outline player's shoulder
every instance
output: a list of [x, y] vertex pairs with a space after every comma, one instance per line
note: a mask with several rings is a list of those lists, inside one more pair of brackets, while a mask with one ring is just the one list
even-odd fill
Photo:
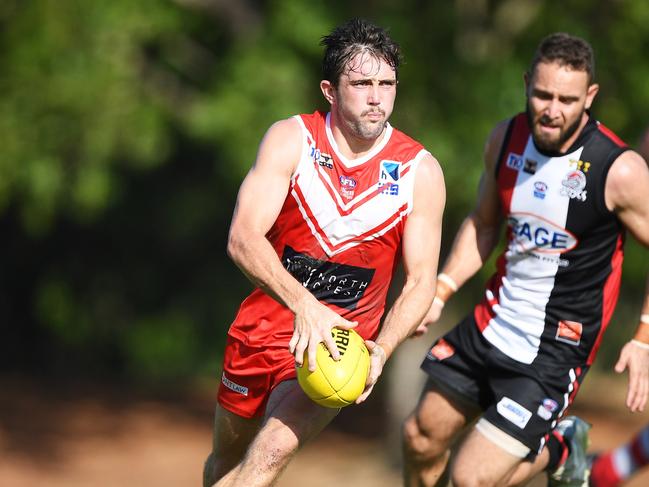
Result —
[[291, 116], [290, 118], [279, 120], [273, 123], [266, 132], [260, 145], [255, 164], [256, 168], [262, 170], [265, 168], [269, 170], [276, 170], [288, 174], [292, 174], [298, 164], [303, 148], [302, 129], [298, 120]]
[[619, 155], [613, 162], [609, 170], [607, 178], [608, 181], [619, 184], [625, 187], [628, 187], [633, 184], [637, 177], [647, 173], [648, 169], [647, 163], [639, 153], [633, 150], [626, 150]]
[[427, 192], [431, 190], [435, 193], [443, 197], [445, 190], [444, 174], [440, 162], [429, 152], [424, 150], [421, 154], [417, 168], [416, 177], [415, 191], [419, 193], [423, 192]]
[[269, 136], [274, 139], [276, 138], [280, 139], [288, 137], [290, 141], [291, 136], [295, 136], [300, 134], [302, 129], [300, 122], [296, 116], [293, 116], [288, 118], [282, 119], [275, 122], [271, 125], [267, 131], [266, 135], [267, 139]]
[[513, 117], [502, 120], [493, 127], [486, 139], [483, 152], [485, 164], [488, 170], [495, 168], [499, 154], [500, 154], [507, 135], [513, 124], [521, 115], [520, 114]]
[[486, 149], [490, 148], [494, 149], [499, 150], [502, 145], [509, 130], [512, 125], [520, 116], [521, 114], [502, 120], [495, 124], [495, 125], [491, 130], [486, 140]]

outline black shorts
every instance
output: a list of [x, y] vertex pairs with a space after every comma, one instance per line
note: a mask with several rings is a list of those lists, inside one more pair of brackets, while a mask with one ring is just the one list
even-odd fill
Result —
[[434, 343], [420, 367], [429, 374], [431, 380], [443, 394], [456, 401], [482, 409], [484, 419], [530, 448], [532, 455], [539, 453], [546, 441], [546, 436], [565, 413], [586, 374], [588, 367], [534, 362], [530, 364], [521, 363], [507, 356], [485, 339], [478, 327], [472, 313], [449, 332]]

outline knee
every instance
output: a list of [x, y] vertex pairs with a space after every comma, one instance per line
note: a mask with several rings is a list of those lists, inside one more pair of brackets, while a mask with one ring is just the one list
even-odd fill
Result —
[[402, 429], [402, 439], [404, 455], [407, 460], [416, 462], [429, 460], [445, 454], [447, 449], [449, 440], [440, 436], [438, 432], [431, 428], [426, 427], [419, 419], [416, 414], [413, 414], [404, 421]]
[[482, 476], [479, 471], [473, 471], [454, 464], [452, 467], [450, 476], [452, 485], [456, 487], [490, 487], [494, 485], [492, 481], [486, 477]]
[[280, 428], [267, 428], [264, 432], [257, 437], [247, 452], [244, 460], [244, 464], [265, 475], [271, 475], [282, 471], [299, 448], [300, 444], [299, 439], [295, 435]]

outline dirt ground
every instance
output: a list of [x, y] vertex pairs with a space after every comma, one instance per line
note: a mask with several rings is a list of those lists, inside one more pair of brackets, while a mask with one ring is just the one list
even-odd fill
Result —
[[[128, 390], [119, 387], [80, 385], [52, 385], [24, 378], [0, 377], [0, 487], [47, 486], [51, 487], [112, 486], [200, 486], [202, 461], [209, 450], [214, 397], [204, 386], [199, 392], [165, 394]], [[329, 429], [300, 453], [284, 474], [278, 485], [319, 487], [339, 485], [386, 487], [400, 485], [399, 460], [392, 441], [375, 431], [368, 431], [363, 435], [349, 433], [350, 425], [372, 424], [370, 408], [344, 411]], [[621, 407], [626, 382], [607, 378], [595, 378], [584, 389], [573, 410], [592, 423], [592, 449], [600, 450], [620, 444], [649, 420], [648, 413], [632, 415]], [[629, 484], [634, 487], [649, 485], [649, 471]], [[537, 479], [532, 486], [546, 485], [543, 479]]]

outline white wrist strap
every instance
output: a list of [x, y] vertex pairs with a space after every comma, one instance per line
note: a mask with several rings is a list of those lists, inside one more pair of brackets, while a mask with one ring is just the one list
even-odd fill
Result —
[[636, 346], [644, 350], [649, 350], [649, 344], [647, 343], [645, 343], [635, 339], [632, 339], [631, 342], [632, 343]]
[[640, 322], [645, 324], [649, 324], [649, 313], [647, 314], [641, 314], [640, 318]]
[[436, 279], [444, 283], [449, 286], [453, 292], [457, 292], [458, 288], [458, 286], [454, 279], [453, 279], [448, 275], [444, 273], [439, 273]]

